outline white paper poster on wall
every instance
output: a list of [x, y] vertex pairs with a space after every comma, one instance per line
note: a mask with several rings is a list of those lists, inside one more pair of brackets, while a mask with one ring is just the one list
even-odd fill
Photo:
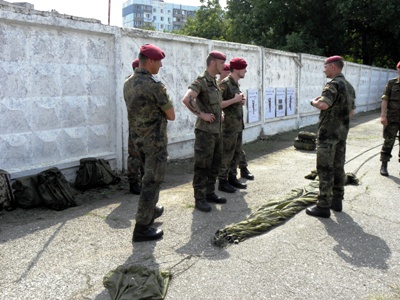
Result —
[[277, 117], [281, 117], [285, 116], [286, 103], [285, 102], [285, 88], [276, 88], [276, 115]]
[[259, 121], [259, 115], [258, 96], [258, 90], [254, 90], [250, 89], [247, 92], [247, 98], [248, 118], [248, 122], [250, 123]]
[[265, 107], [264, 117], [265, 119], [270, 118], [274, 118], [275, 116], [275, 89], [273, 88], [266, 88], [264, 94], [264, 109]]
[[286, 115], [294, 115], [295, 111], [296, 104], [295, 97], [294, 88], [287, 88], [286, 91]]

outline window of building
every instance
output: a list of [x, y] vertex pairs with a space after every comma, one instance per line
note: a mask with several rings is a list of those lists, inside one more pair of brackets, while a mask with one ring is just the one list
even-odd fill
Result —
[[164, 10], [162, 9], [161, 8], [160, 13], [164, 13]]
[[156, 13], [157, 12], [156, 8], [153, 8], [153, 12]]
[[164, 17], [159, 18], [162, 20], [160, 21], [164, 21]]
[[156, 16], [153, 16], [153, 21], [156, 21]]
[[171, 14], [171, 10], [168, 10], [168, 14]]
[[150, 18], [150, 14], [148, 13], [146, 13], [145, 16], [145, 18]]
[[160, 28], [163, 29], [164, 27], [163, 23], [162, 25], [161, 23]]
[[185, 11], [183, 9], [182, 11], [182, 15], [185, 15]]
[[171, 22], [171, 18], [169, 16], [168, 18], [168, 22]]

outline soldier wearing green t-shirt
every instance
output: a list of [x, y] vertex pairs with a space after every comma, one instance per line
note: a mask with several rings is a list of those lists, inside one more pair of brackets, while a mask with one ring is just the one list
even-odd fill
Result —
[[246, 103], [246, 96], [241, 92], [239, 82], [240, 79], [244, 78], [247, 71], [247, 62], [242, 58], [235, 57], [230, 62], [230, 75], [220, 82], [219, 86], [222, 92], [222, 106], [225, 117], [222, 127], [222, 138], [223, 150], [222, 161], [218, 176], [219, 180], [218, 189], [225, 192], [232, 193], [237, 190], [234, 188], [244, 189], [248, 186], [237, 179], [237, 169], [239, 161], [242, 159], [242, 134], [244, 126], [243, 119], [243, 110], [242, 106]]
[[342, 57], [338, 56], [333, 56], [325, 59], [324, 70], [327, 78], [332, 78], [325, 86], [321, 95], [310, 101], [311, 105], [320, 110], [317, 138], [317, 171], [319, 178], [319, 193], [316, 206], [305, 209], [307, 214], [313, 216], [326, 218], [330, 218], [330, 208], [338, 212], [342, 211], [342, 201], [344, 196], [345, 173], [344, 169], [346, 149], [346, 142], [349, 129], [350, 116], [353, 115], [355, 107], [355, 91], [352, 85], [347, 81], [342, 73], [344, 63]]
[[226, 203], [226, 198], [218, 197], [215, 193], [215, 185], [221, 161], [221, 125], [222, 119], [221, 96], [221, 92], [216, 81], [216, 75], [221, 73], [224, 67], [226, 57], [223, 53], [216, 51], [211, 51], [207, 58], [207, 67], [205, 71], [191, 84], [183, 99], [183, 102], [191, 112], [197, 116], [195, 127], [194, 164], [194, 174], [193, 183], [195, 202], [195, 207], [199, 210], [205, 212], [211, 211], [211, 206], [206, 202], [220, 203], [218, 204]]

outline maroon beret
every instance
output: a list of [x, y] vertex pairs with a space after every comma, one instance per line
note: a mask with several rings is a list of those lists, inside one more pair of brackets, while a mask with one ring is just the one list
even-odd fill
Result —
[[245, 69], [247, 67], [247, 63], [244, 59], [236, 57], [236, 58], [231, 59], [230, 63], [230, 67], [233, 69], [240, 70]]
[[400, 63], [399, 61], [396, 67], [399, 68], [400, 68]]
[[223, 71], [230, 71], [230, 65], [225, 63], [224, 66]]
[[224, 60], [225, 62], [226, 58], [226, 55], [221, 52], [217, 51], [212, 51], [208, 54], [211, 56], [215, 58], [215, 59]]
[[139, 65], [139, 60], [137, 57], [132, 63], [132, 68], [134, 69], [138, 67]]
[[325, 65], [326, 64], [332, 63], [337, 61], [341, 61], [343, 60], [341, 56], [330, 56], [332, 57], [328, 57], [325, 61]]
[[158, 47], [151, 44], [144, 44], [140, 49], [140, 53], [145, 56], [151, 59], [156, 60], [161, 60], [166, 57], [165, 56], [164, 52], [159, 48]]

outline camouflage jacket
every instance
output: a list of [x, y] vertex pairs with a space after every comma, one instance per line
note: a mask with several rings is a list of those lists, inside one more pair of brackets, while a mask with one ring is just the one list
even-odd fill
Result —
[[340, 73], [325, 85], [320, 100], [326, 103], [330, 106], [329, 108], [320, 112], [318, 135], [318, 140], [346, 140], [349, 128], [350, 113], [355, 107], [355, 97], [356, 99], [355, 91], [352, 85], [347, 81], [342, 73]]
[[382, 97], [382, 100], [386, 100], [388, 101], [387, 112], [387, 118], [389, 122], [400, 122], [400, 81], [399, 83], [400, 77], [395, 77], [397, 78], [390, 79], [386, 85], [384, 93]]
[[[242, 102], [238, 103], [235, 103], [231, 105], [226, 107], [223, 109], [225, 116], [224, 122], [222, 124], [222, 129], [224, 133], [231, 132], [240, 132], [244, 129], [243, 120], [243, 113]], [[222, 97], [223, 101], [233, 99], [237, 93], [241, 93], [239, 84], [235, 82], [235, 80], [229, 74], [219, 85], [222, 92]]]
[[216, 79], [210, 75], [206, 70], [188, 87], [197, 93], [196, 102], [198, 107], [201, 112], [210, 113], [214, 114], [215, 120], [212, 124], [204, 121], [198, 117], [196, 121], [195, 128], [204, 131], [212, 133], [221, 133], [221, 113], [222, 115], [221, 100], [222, 102], [221, 92], [216, 82]]
[[164, 85], [160, 82], [154, 79], [151, 73], [141, 68], [137, 68], [134, 73], [124, 82], [124, 97], [127, 108], [130, 133], [138, 150], [149, 153], [156, 152], [161, 148], [166, 146], [168, 142], [167, 133], [167, 120], [164, 111], [171, 109], [173, 105]]

